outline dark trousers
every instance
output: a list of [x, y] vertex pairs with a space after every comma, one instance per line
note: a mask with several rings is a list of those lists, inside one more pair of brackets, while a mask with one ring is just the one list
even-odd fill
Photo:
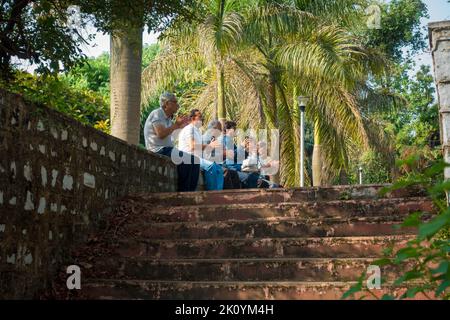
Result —
[[[191, 191], [195, 191], [197, 187], [199, 177], [200, 169], [200, 165], [198, 159], [194, 162], [194, 157], [195, 156], [191, 155], [190, 163], [182, 163], [177, 165], [178, 179], [178, 191], [180, 192]], [[173, 147], [163, 147], [158, 153], [165, 156], [171, 157]], [[182, 151], [179, 151], [179, 155], [181, 158], [185, 156]]]

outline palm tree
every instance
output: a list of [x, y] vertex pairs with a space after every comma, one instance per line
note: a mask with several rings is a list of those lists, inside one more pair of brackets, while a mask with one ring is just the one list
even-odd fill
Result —
[[125, 12], [129, 14], [127, 19], [120, 18], [115, 18], [111, 24], [110, 39], [110, 48], [111, 64], [110, 71], [111, 91], [110, 108], [111, 130], [112, 135], [133, 144], [138, 144], [139, 136], [139, 125], [140, 93], [142, 53], [142, 37], [144, 22], [144, 1], [138, 1], [132, 6], [128, 6], [118, 1], [114, 1], [111, 9], [113, 13], [114, 17], [122, 17]]
[[207, 68], [209, 80], [214, 79], [216, 99], [215, 117], [224, 123], [227, 114], [226, 103], [225, 78], [225, 67], [227, 63], [228, 56], [232, 49], [240, 40], [242, 29], [242, 17], [237, 10], [240, 4], [238, 1], [222, 0], [210, 0], [205, 2], [206, 17], [202, 21], [188, 25], [174, 23], [172, 27], [165, 32], [162, 44], [162, 53], [143, 73], [143, 102], [157, 90], [163, 86], [189, 71], [197, 73], [198, 67]]
[[139, 135], [140, 107], [140, 100], [141, 94], [140, 90], [141, 78], [142, 44], [142, 28], [131, 28], [127, 30], [115, 30], [110, 35], [111, 43], [111, 100], [110, 104], [111, 134], [131, 144], [138, 144]]
[[297, 92], [310, 95], [312, 102], [308, 109], [308, 117], [314, 124], [315, 146], [313, 160], [313, 177], [316, 177], [314, 185], [321, 185], [323, 180], [320, 174], [325, 167], [336, 172], [347, 163], [345, 148], [349, 139], [367, 145], [365, 127], [353, 93], [356, 84], [367, 81], [368, 70], [374, 73], [380, 72], [379, 64], [381, 57], [360, 45], [357, 37], [351, 35], [348, 29], [357, 22], [358, 12], [353, 5], [362, 3], [347, 0], [323, 1], [263, 1], [259, 0], [246, 16], [246, 40], [258, 48], [263, 58], [263, 64], [267, 69], [269, 77], [267, 110], [274, 126], [280, 128], [281, 141], [282, 177], [285, 184], [293, 185], [298, 181], [299, 166], [295, 155], [299, 153], [298, 120], [298, 111], [295, 104], [290, 103], [296, 100]]

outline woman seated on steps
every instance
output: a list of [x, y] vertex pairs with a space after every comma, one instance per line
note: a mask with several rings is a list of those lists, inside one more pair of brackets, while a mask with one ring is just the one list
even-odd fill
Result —
[[270, 188], [280, 188], [283, 186], [270, 182], [270, 177], [276, 175], [279, 170], [279, 160], [273, 160], [268, 154], [268, 150], [266, 141], [259, 141], [257, 145], [257, 158], [258, 168], [260, 171], [261, 178], [269, 182]]
[[245, 173], [255, 176], [257, 188], [280, 188], [281, 186], [271, 182], [270, 180], [270, 176], [276, 174], [278, 170], [279, 162], [271, 159], [267, 154], [267, 145], [265, 141], [260, 141], [256, 144], [254, 140], [247, 136], [244, 143], [246, 154], [246, 158], [243, 162], [241, 170]]
[[[223, 144], [226, 150], [225, 155], [226, 160], [225, 161], [224, 167], [231, 171], [235, 171], [237, 174], [241, 183], [242, 188], [246, 189], [261, 188], [273, 188], [278, 186], [267, 181], [260, 173], [260, 167], [258, 167], [258, 159], [256, 139], [246, 136], [242, 144], [238, 146], [235, 144], [236, 124], [234, 121], [226, 121], [225, 126], [225, 134], [219, 137], [219, 141]], [[241, 155], [244, 159], [240, 160]], [[268, 167], [266, 163], [266, 168]]]
[[192, 154], [200, 159], [200, 167], [204, 174], [206, 185], [206, 190], [222, 190], [224, 180], [222, 167], [216, 163], [208, 160], [204, 158], [203, 153], [204, 149], [215, 149], [221, 146], [219, 142], [215, 140], [207, 144], [203, 144], [202, 134], [199, 128], [202, 126], [202, 120], [203, 120], [201, 112], [197, 109], [192, 109], [189, 115], [190, 123], [182, 129], [178, 138], [178, 149], [184, 152]]

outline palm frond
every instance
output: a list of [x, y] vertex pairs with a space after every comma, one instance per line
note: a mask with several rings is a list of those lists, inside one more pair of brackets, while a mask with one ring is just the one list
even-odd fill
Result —
[[346, 33], [342, 29], [331, 26], [323, 26], [317, 29], [301, 32], [305, 34], [300, 37], [295, 36], [286, 39], [286, 43], [280, 47], [275, 56], [278, 63], [294, 74], [310, 77], [320, 77], [329, 81], [333, 81], [345, 84], [346, 88], [352, 86], [355, 79], [360, 79], [367, 75], [366, 70], [363, 69], [364, 65], [360, 61], [366, 61], [366, 54], [355, 43], [355, 39]]
[[332, 24], [339, 24], [340, 26], [344, 26], [351, 29], [356, 25], [363, 23], [365, 19], [364, 11], [371, 3], [371, 1], [365, 0], [292, 0], [290, 1], [297, 9], [309, 12], [315, 16], [320, 17]]

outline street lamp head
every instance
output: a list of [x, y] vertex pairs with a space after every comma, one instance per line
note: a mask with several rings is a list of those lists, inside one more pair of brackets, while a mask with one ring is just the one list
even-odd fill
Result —
[[309, 101], [309, 97], [305, 96], [299, 96], [298, 98], [298, 102], [299, 106], [304, 107], [306, 106]]

